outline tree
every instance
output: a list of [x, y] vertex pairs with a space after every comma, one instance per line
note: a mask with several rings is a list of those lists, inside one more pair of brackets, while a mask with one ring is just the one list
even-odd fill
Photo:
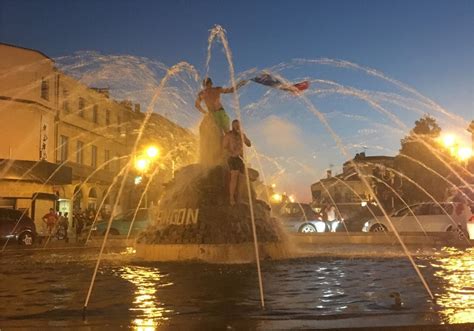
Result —
[[[395, 168], [408, 178], [403, 178], [402, 194], [404, 199], [410, 203], [422, 201], [428, 201], [432, 199], [423, 190], [425, 190], [438, 201], [442, 201], [445, 197], [447, 188], [450, 186], [443, 178], [451, 178], [452, 172], [447, 165], [451, 162], [450, 156], [436, 141], [442, 131], [435, 119], [427, 115], [425, 115], [415, 122], [415, 126], [406, 137], [401, 140], [401, 147], [400, 152], [395, 159]], [[410, 179], [416, 183], [416, 184], [411, 183]], [[436, 175], [434, 172], [438, 173], [440, 176]], [[416, 185], [417, 183], [421, 188]]]
[[413, 134], [420, 135], [424, 135], [428, 137], [435, 138], [439, 137], [440, 133], [441, 133], [441, 129], [434, 118], [426, 114], [422, 117], [422, 118], [416, 121], [415, 122], [415, 126], [412, 131]]

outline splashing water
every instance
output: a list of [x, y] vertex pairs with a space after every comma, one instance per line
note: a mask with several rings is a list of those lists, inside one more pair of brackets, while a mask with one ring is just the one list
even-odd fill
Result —
[[[395, 154], [398, 142], [404, 135], [408, 134], [413, 121], [422, 114], [429, 113], [443, 125], [467, 128], [468, 120], [447, 110], [413, 88], [378, 71], [352, 62], [323, 58], [319, 59], [299, 59], [261, 69], [273, 73], [283, 81], [308, 79], [313, 87], [302, 96], [296, 96], [277, 90], [265, 89], [260, 86], [250, 85], [235, 93], [228, 107], [236, 118], [240, 119], [247, 134], [254, 141], [255, 152], [246, 159], [251, 163], [257, 163], [263, 178], [275, 182], [281, 191], [294, 193], [302, 201], [308, 198], [310, 180], [314, 182], [329, 164], [342, 164], [363, 146], [372, 151]], [[136, 56], [107, 56], [94, 52], [81, 52], [74, 55], [56, 59], [60, 68], [90, 86], [107, 86], [111, 91], [113, 97], [119, 99], [131, 99], [146, 106], [146, 113], [137, 135], [132, 153], [124, 158], [133, 156], [143, 135], [145, 127], [152, 113], [159, 113], [196, 133], [200, 115], [193, 107], [193, 101], [199, 89], [200, 76], [191, 64], [183, 63], [168, 67], [159, 62]], [[240, 73], [235, 72], [231, 51], [224, 27], [216, 25], [209, 34], [204, 78], [209, 74], [213, 44], [222, 43], [229, 70], [229, 85], [236, 87], [236, 77], [250, 78], [259, 70], [253, 69]], [[464, 172], [445, 162], [452, 176], [465, 185], [469, 185]], [[127, 163], [121, 170], [124, 174], [113, 209], [116, 209], [131, 163]], [[352, 164], [369, 190], [371, 178], [360, 171], [358, 164]], [[406, 253], [431, 297], [431, 292], [407, 249]], [[100, 261], [99, 257], [86, 301], [87, 305]], [[153, 173], [140, 199], [145, 195], [158, 171]], [[441, 177], [427, 163], [423, 167]], [[109, 189], [120, 182], [118, 176]], [[101, 255], [107, 239], [106, 234], [101, 250]], [[456, 185], [449, 179], [445, 179], [452, 186]], [[310, 168], [312, 177], [308, 179], [308, 172]], [[446, 263], [445, 269], [452, 268]], [[169, 136], [170, 141], [177, 137]], [[247, 174], [247, 187], [250, 187]], [[223, 99], [224, 104], [230, 101]], [[434, 153], [434, 149], [426, 145]]]

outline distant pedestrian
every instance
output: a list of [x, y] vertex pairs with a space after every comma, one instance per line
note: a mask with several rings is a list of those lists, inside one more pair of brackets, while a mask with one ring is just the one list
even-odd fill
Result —
[[85, 219], [85, 212], [83, 213], [78, 213], [76, 219], [76, 242], [79, 242], [81, 238], [83, 227], [84, 229]]
[[42, 219], [43, 221], [46, 225], [48, 233], [48, 235], [51, 235], [56, 224], [58, 220], [58, 216], [52, 207], [49, 209], [49, 213], [45, 214]]
[[326, 218], [326, 224], [329, 231], [330, 232], [335, 232], [338, 224], [336, 216], [336, 209], [334, 205], [330, 204], [326, 207], [325, 213], [326, 213], [327, 220]]
[[57, 236], [59, 240], [64, 239], [67, 243], [68, 241], [68, 229], [69, 225], [68, 220], [68, 214], [67, 212], [62, 215], [59, 212], [58, 229]]

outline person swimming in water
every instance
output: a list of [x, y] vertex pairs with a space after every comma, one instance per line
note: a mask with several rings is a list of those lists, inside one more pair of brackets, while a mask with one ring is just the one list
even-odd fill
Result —
[[195, 102], [195, 106], [201, 113], [205, 114], [207, 113], [203, 108], [201, 104], [203, 100], [206, 105], [208, 111], [212, 116], [214, 120], [218, 127], [222, 130], [224, 135], [230, 131], [230, 121], [228, 116], [225, 111], [220, 98], [222, 94], [234, 93], [238, 89], [246, 84], [249, 81], [242, 81], [238, 82], [235, 88], [233, 87], [223, 88], [225, 87], [214, 87], [211, 78], [208, 77], [203, 80], [203, 90], [200, 91]]

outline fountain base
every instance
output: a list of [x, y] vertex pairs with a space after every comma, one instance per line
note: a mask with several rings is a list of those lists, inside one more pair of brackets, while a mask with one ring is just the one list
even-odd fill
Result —
[[[254, 243], [224, 244], [142, 244], [138, 243], [136, 246], [136, 256], [140, 259], [147, 261], [153, 261], [168, 262], [172, 261], [189, 262], [193, 261], [220, 264], [239, 264], [255, 262]], [[259, 244], [259, 252], [261, 260], [268, 260], [287, 259], [292, 257], [286, 245], [282, 242], [274, 243], [263, 243]]]

